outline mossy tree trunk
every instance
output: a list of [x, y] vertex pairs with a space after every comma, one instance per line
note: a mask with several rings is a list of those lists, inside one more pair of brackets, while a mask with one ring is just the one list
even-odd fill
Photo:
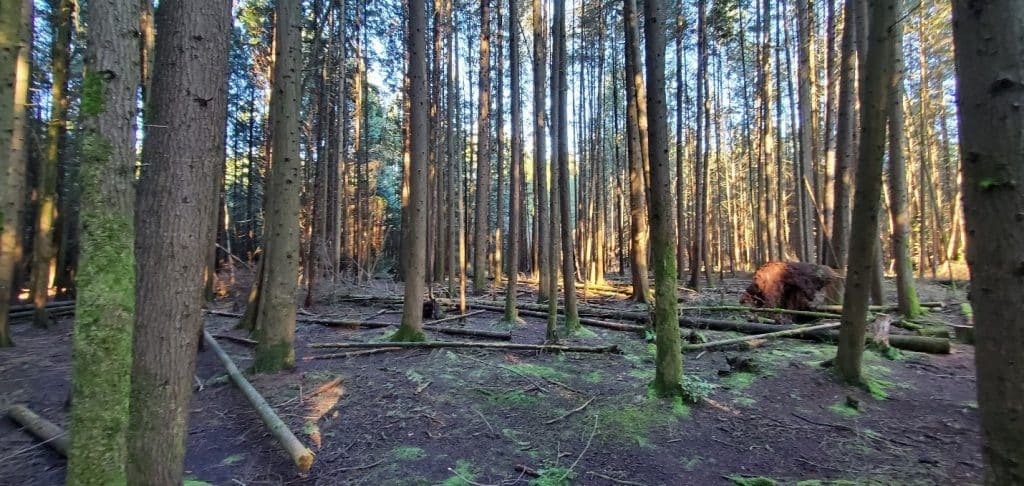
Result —
[[217, 209], [210, 183], [219, 177], [225, 152], [228, 53], [231, 31], [231, 2], [226, 0], [162, 0], [156, 18], [156, 42], [151, 94], [146, 108], [147, 130], [142, 149], [142, 169], [138, 189], [136, 220], [136, 311], [127, 468], [128, 484], [182, 484], [184, 451], [197, 348], [202, 324], [203, 274], [209, 246], [214, 244], [211, 222]]
[[971, 270], [971, 298], [975, 319], [976, 363], [986, 485], [1024, 484], [1024, 368], [1020, 364], [1024, 359], [1024, 301], [1020, 298], [1024, 285], [1020, 261], [1024, 248], [1024, 225], [1021, 220], [1024, 209], [1024, 164], [1021, 159], [1024, 146], [1024, 34], [1024, 4], [1018, 0], [965, 1], [953, 0], [953, 30], [959, 92], [960, 134], [968, 260]]
[[135, 303], [134, 225], [136, 145], [136, 91], [140, 82], [139, 41], [133, 34], [140, 10], [138, 0], [117, 0], [105, 3], [93, 2], [87, 4], [87, 47], [80, 113], [82, 132], [81, 175], [82, 201], [80, 213], [81, 249], [76, 280], [77, 297], [72, 349], [72, 404], [69, 425], [71, 445], [68, 458], [67, 484], [126, 484], [127, 438], [132, 362], [132, 343]]
[[272, 125], [271, 134], [272, 139], [270, 183], [266, 198], [266, 223], [264, 235], [267, 251], [264, 256], [258, 306], [256, 312], [255, 333], [258, 342], [254, 367], [257, 372], [271, 373], [294, 367], [294, 338], [296, 318], [296, 285], [299, 269], [299, 218], [302, 169], [299, 154], [299, 119], [302, 54], [301, 35], [302, 12], [299, 0], [281, 0], [276, 4], [275, 55], [270, 103]]
[[51, 110], [47, 133], [46, 147], [38, 168], [37, 181], [37, 210], [31, 267], [30, 298], [34, 307], [34, 325], [47, 328], [51, 322], [45, 307], [47, 301], [51, 272], [55, 264], [54, 225], [56, 216], [58, 167], [63, 144], [68, 106], [67, 91], [69, 60], [69, 48], [71, 40], [71, 22], [74, 6], [71, 0], [52, 0], [51, 5]]
[[679, 394], [682, 375], [682, 360], [677, 305], [677, 281], [674, 240], [675, 226], [670, 170], [665, 82], [665, 31], [668, 19], [667, 12], [662, 0], [646, 0], [644, 6], [645, 56], [647, 71], [648, 102], [651, 185], [651, 203], [649, 213], [652, 235], [652, 260], [654, 269], [655, 291], [654, 325], [656, 333], [656, 370], [653, 387], [660, 396], [675, 396]]
[[[429, 94], [426, 63], [426, 16], [424, 2], [410, 0], [406, 44], [408, 55], [408, 88], [406, 94], [410, 108], [408, 116], [408, 158], [410, 166], [409, 179], [409, 245], [402, 248], [407, 263], [402, 317], [400, 327], [393, 337], [394, 341], [425, 341], [422, 325], [423, 311], [423, 298], [425, 287], [427, 195], [427, 159], [429, 140]], [[474, 267], [474, 272], [486, 271], [486, 266]]]
[[862, 363], [869, 295], [871, 288], [878, 243], [878, 224], [882, 183], [882, 166], [886, 145], [886, 124], [887, 102], [893, 58], [897, 39], [889, 29], [897, 17], [895, 5], [897, 0], [869, 0], [869, 22], [868, 49], [870, 53], [861, 67], [864, 71], [860, 93], [861, 115], [859, 157], [856, 173], [856, 189], [851, 224], [858, 231], [851, 235], [848, 266], [836, 363], [840, 378], [852, 383], [863, 383]]
[[26, 172], [28, 153], [25, 124], [26, 120], [30, 76], [31, 32], [32, 3], [28, 0], [0, 2], [0, 155], [0, 240], [0, 347], [12, 345], [7, 326], [9, 304], [15, 289], [15, 271], [22, 254], [21, 236], [19, 230], [26, 187]]

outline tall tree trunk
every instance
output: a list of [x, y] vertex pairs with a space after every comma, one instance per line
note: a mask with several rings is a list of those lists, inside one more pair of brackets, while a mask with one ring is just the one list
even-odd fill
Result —
[[477, 128], [477, 176], [475, 198], [475, 211], [473, 253], [473, 292], [483, 292], [487, 284], [487, 266], [489, 213], [490, 177], [490, 137], [491, 133], [490, 106], [490, 93], [491, 89], [490, 76], [490, 0], [480, 0], [481, 25], [480, 34], [479, 97]]
[[508, 0], [508, 18], [510, 85], [511, 94], [510, 101], [511, 133], [510, 181], [508, 251], [508, 278], [506, 288], [505, 310], [503, 320], [510, 323], [518, 322], [517, 308], [517, 286], [520, 261], [520, 232], [524, 229], [520, 226], [521, 208], [523, 196], [521, 192], [522, 142], [521, 85], [520, 77], [519, 26], [519, 12], [516, 0]]
[[258, 342], [254, 365], [255, 372], [271, 373], [294, 367], [295, 297], [299, 263], [301, 161], [299, 157], [300, 101], [302, 54], [302, 18], [301, 3], [297, 0], [279, 0], [276, 7], [275, 50], [270, 108], [272, 123], [272, 159], [268, 177], [270, 181], [265, 203], [266, 220], [264, 238], [266, 248], [255, 330]]
[[552, 83], [551, 94], [554, 114], [552, 130], [557, 132], [557, 136], [553, 134], [552, 139], [557, 141], [555, 148], [558, 183], [561, 239], [563, 286], [565, 306], [565, 328], [568, 334], [577, 331], [580, 327], [575, 288], [576, 276], [576, 267], [574, 245], [574, 223], [571, 213], [570, 180], [568, 155], [567, 116], [567, 92], [566, 65], [568, 61], [566, 52], [565, 11], [565, 0], [554, 0], [553, 27]]
[[636, 0], [624, 0], [623, 12], [625, 37], [625, 71], [627, 75], [626, 90], [626, 110], [627, 150], [629, 161], [630, 225], [630, 264], [633, 287], [632, 299], [641, 303], [650, 303], [650, 295], [648, 272], [648, 243], [649, 239], [648, 222], [647, 193], [645, 181], [643, 156], [647, 152], [641, 147], [647, 143], [647, 132], [640, 129], [639, 97], [643, 96], [643, 92], [637, 89], [643, 82], [639, 65], [639, 24], [636, 4]]
[[849, 263], [843, 307], [843, 314], [836, 363], [840, 376], [849, 382], [863, 383], [862, 361], [868, 301], [878, 236], [878, 221], [882, 183], [882, 165], [886, 141], [885, 133], [888, 91], [895, 47], [899, 39], [891, 32], [891, 26], [897, 17], [895, 0], [869, 0], [869, 31], [867, 48], [871, 55], [865, 58], [863, 82], [860, 92], [861, 120], [859, 157], [856, 178], [856, 191], [851, 223], [859, 231], [851, 237]]
[[231, 2], [218, 0], [202, 2], [164, 0], [159, 8], [152, 91], [146, 117], [151, 125], [175, 128], [148, 130], [143, 145], [143, 160], [136, 216], [136, 310], [127, 474], [128, 484], [181, 484], [185, 439], [202, 314], [203, 272], [206, 252], [214, 237], [210, 222], [217, 207], [208, 184], [217, 178], [224, 160], [229, 45], [231, 29]]
[[644, 4], [648, 101], [650, 119], [649, 128], [649, 138], [651, 162], [651, 195], [650, 218], [652, 229], [652, 257], [655, 279], [655, 294], [654, 325], [656, 333], [656, 370], [653, 386], [655, 391], [661, 396], [676, 396], [681, 392], [680, 383], [682, 376], [682, 359], [677, 309], [677, 279], [673, 237], [675, 233], [669, 156], [665, 78], [665, 32], [668, 16], [662, 0], [646, 0]]
[[80, 113], [82, 145], [81, 180], [82, 187], [80, 268], [77, 276], [76, 312], [72, 348], [72, 403], [69, 424], [71, 445], [66, 479], [68, 484], [125, 484], [131, 383], [133, 318], [135, 305], [134, 210], [135, 203], [136, 125], [136, 91], [139, 84], [138, 39], [132, 34], [140, 10], [138, 0], [120, 0], [115, 2], [87, 4], [87, 47]]
[[813, 232], [814, 226], [814, 207], [812, 203], [812, 182], [816, 183], [817, 178], [815, 169], [818, 165], [817, 124], [816, 68], [814, 42], [815, 17], [813, 0], [796, 0], [796, 7], [799, 25], [798, 32], [799, 51], [798, 74], [799, 87], [798, 93], [800, 157], [799, 164], [799, 177], [796, 183], [801, 203], [800, 221], [802, 258], [810, 262], [816, 261]]
[[4, 189], [0, 195], [0, 347], [12, 346], [7, 326], [8, 309], [17, 287], [16, 278], [16, 268], [22, 258], [22, 244], [20, 228], [27, 184], [26, 173], [29, 152], [26, 134], [26, 123], [30, 77], [32, 3], [28, 0], [0, 3], [0, 154], [5, 154], [0, 160], [0, 188]]
[[[907, 207], [906, 161], [904, 151], [904, 91], [903, 87], [904, 65], [902, 44], [900, 41], [894, 50], [893, 68], [889, 86], [888, 126], [889, 130], [889, 207], [893, 228], [891, 241], [895, 263], [898, 306], [901, 314], [908, 318], [913, 318], [920, 314], [921, 310], [915, 285], [909, 245], [910, 231], [910, 216]], [[897, 22], [892, 28], [892, 35], [901, 40], [903, 33], [902, 23]]]
[[52, 38], [51, 43], [51, 110], [47, 133], [46, 148], [39, 165], [37, 176], [37, 206], [35, 232], [33, 242], [30, 298], [34, 307], [34, 326], [48, 328], [50, 319], [46, 308], [51, 272], [55, 268], [54, 225], [57, 207], [57, 178], [67, 121], [68, 101], [66, 93], [69, 74], [69, 50], [71, 39], [71, 23], [74, 7], [71, 0], [52, 0], [51, 7]]
[[504, 78], [505, 68], [503, 52], [502, 32], [504, 19], [502, 13], [501, 0], [496, 0], [496, 15], [497, 27], [496, 54], [497, 62], [496, 71], [497, 77], [495, 90], [498, 95], [495, 100], [495, 142], [496, 176], [495, 195], [496, 199], [495, 224], [492, 242], [494, 246], [492, 261], [492, 271], [495, 288], [500, 287], [502, 280], [502, 252], [505, 208], [504, 189], [504, 160], [505, 155], [504, 146]]
[[426, 232], [427, 167], [426, 167], [430, 128], [429, 117], [429, 90], [426, 63], [426, 16], [424, 2], [409, 1], [408, 12], [406, 48], [408, 53], [408, 89], [405, 94], [410, 107], [408, 128], [410, 169], [409, 178], [409, 240], [410, 245], [401, 249], [406, 252], [407, 270], [401, 326], [392, 338], [396, 341], [425, 341], [422, 329], [426, 242], [424, 237]]
[[551, 219], [549, 199], [550, 181], [547, 175], [546, 150], [546, 106], [547, 94], [545, 87], [547, 74], [546, 21], [542, 0], [533, 0], [532, 6], [533, 28], [533, 87], [534, 121], [533, 137], [534, 183], [536, 202], [537, 252], [536, 268], [539, 274], [538, 300], [542, 302], [558, 298], [549, 292], [550, 287], [549, 280], [558, 277], [549, 273], [550, 263], [553, 257], [550, 250], [553, 236], [550, 231]]
[[706, 156], [708, 140], [705, 135], [707, 122], [706, 117], [706, 85], [708, 57], [707, 51], [706, 0], [698, 0], [698, 56], [697, 79], [697, 102], [698, 106], [696, 120], [697, 133], [696, 142], [696, 162], [694, 174], [695, 184], [695, 205], [694, 236], [692, 242], [690, 277], [689, 286], [696, 291], [700, 289], [700, 273], [701, 265], [706, 259], [706, 214], [708, 161]]
[[1019, 181], [1024, 180], [1024, 166], [1021, 162], [1021, 149], [1024, 145], [1024, 88], [1024, 4], [1015, 0], [993, 0], [986, 2], [953, 0], [953, 29], [959, 92], [960, 132], [963, 174], [963, 190], [968, 256], [971, 272], [971, 298], [977, 324], [975, 331], [978, 389], [985, 467], [985, 483], [989, 485], [1024, 483], [1024, 369], [1019, 365], [1024, 359], [1024, 301], [1020, 297], [1024, 284], [1021, 279], [1020, 257], [1024, 235], [1019, 216], [1024, 213], [1024, 199]]

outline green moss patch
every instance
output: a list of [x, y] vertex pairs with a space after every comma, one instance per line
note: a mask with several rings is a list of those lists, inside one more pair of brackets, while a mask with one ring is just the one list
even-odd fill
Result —
[[453, 470], [455, 474], [440, 483], [440, 486], [471, 486], [470, 480], [475, 482], [479, 474], [474, 466], [469, 461], [461, 459], [457, 461], [455, 468]]
[[410, 446], [398, 446], [391, 451], [391, 455], [396, 459], [400, 460], [409, 461], [421, 459], [426, 455], [424, 450], [418, 447]]

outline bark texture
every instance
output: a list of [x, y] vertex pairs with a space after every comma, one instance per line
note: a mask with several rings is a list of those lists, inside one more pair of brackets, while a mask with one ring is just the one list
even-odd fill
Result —
[[986, 485], [1024, 484], [1024, 367], [1024, 301], [1020, 297], [1024, 284], [1021, 260], [1024, 248], [1024, 194], [1020, 183], [1024, 178], [1024, 112], [1020, 111], [1024, 103], [1024, 3], [1017, 0], [993, 0], [979, 1], [953, 0], [954, 35], [959, 91], [958, 104], [961, 117], [960, 137], [963, 173], [963, 197], [967, 230], [967, 255], [972, 275], [971, 299], [974, 311], [979, 404], [982, 429]]
[[136, 217], [136, 314], [129, 436], [128, 484], [181, 485], [184, 449], [197, 347], [202, 323], [203, 274], [208, 248], [214, 241], [212, 222], [217, 207], [209, 184], [219, 176], [224, 159], [229, 37], [231, 32], [231, 2], [224, 0], [164, 0], [156, 15], [157, 35], [150, 102], [146, 112], [149, 129], [144, 140]]

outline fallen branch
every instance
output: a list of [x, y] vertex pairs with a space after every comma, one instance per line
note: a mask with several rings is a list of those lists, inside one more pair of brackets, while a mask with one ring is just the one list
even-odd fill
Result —
[[622, 480], [614, 478], [613, 477], [591, 471], [589, 471], [585, 474], [590, 475], [610, 481], [614, 483], [619, 484], [634, 486], [647, 486], [643, 483], [635, 482], [634, 481]]
[[585, 409], [586, 407], [596, 399], [596, 397], [593, 397], [582, 405], [576, 408], [571, 410], [563, 415], [557, 418], [549, 420], [544, 423], [547, 425], [551, 425]]
[[245, 396], [255, 409], [260, 417], [271, 433], [278, 441], [295, 463], [300, 473], [309, 473], [315, 454], [301, 443], [278, 416], [267, 402], [245, 378], [231, 359], [212, 336], [204, 330], [203, 335], [204, 342], [212, 349], [224, 365], [231, 379]]
[[536, 470], [525, 465], [521, 464], [514, 465], [514, 470], [528, 476], [535, 477], [539, 477], [540, 473]]
[[794, 336], [804, 333], [819, 330], [836, 328], [840, 326], [840, 322], [833, 322], [812, 326], [795, 328], [761, 334], [756, 334], [735, 338], [697, 344], [685, 344], [683, 347], [684, 351], [715, 348], [735, 344], [751, 341], [758, 339], [764, 339], [781, 337]]
[[[492, 339], [512, 340], [511, 333], [504, 332], [458, 328], [439, 326], [434, 326], [435, 323], [454, 320], [454, 317], [425, 323], [422, 329], [445, 334], [484, 337]], [[330, 327], [368, 328], [372, 329], [379, 328], [398, 327], [399, 323], [337, 319], [297, 316], [297, 321], [324, 325]], [[241, 317], [242, 313], [212, 310], [204, 311], [209, 314], [228, 317]], [[470, 313], [459, 317], [460, 318], [474, 314]]]
[[449, 317], [435, 320], [424, 323], [424, 327], [452, 321], [462, 320], [472, 316], [481, 314], [485, 312], [484, 310], [479, 310], [481, 311], [476, 311]]
[[[801, 329], [795, 326], [771, 325], [743, 322], [693, 318], [680, 318], [680, 326], [720, 331], [734, 331], [749, 334], [762, 334], [791, 329]], [[903, 335], [891, 335], [889, 344], [893, 347], [904, 350], [937, 354], [948, 354], [950, 350], [950, 339]], [[827, 329], [822, 330], [810, 331], [805, 330], [789, 337], [822, 342], [837, 342], [840, 331]], [[866, 337], [866, 342], [870, 342], [870, 337]]]
[[218, 339], [222, 339], [231, 341], [246, 345], [253, 346], [257, 345], [259, 343], [257, 341], [247, 338], [228, 335], [222, 334], [216, 334], [212, 336]]
[[584, 448], [576, 459], [559, 480], [557, 483], [559, 483], [568, 477], [576, 467], [591, 445], [598, 426], [599, 416], [594, 414], [594, 424], [587, 442]]
[[316, 348], [367, 349], [390, 347], [417, 349], [452, 348], [469, 348], [542, 351], [553, 352], [600, 353], [608, 353], [617, 354], [622, 352], [616, 345], [594, 347], [586, 346], [552, 345], [538, 345], [515, 343], [473, 342], [428, 341], [426, 342], [389, 342], [373, 343], [369, 342], [351, 343], [326, 343], [312, 344], [308, 347]]
[[[869, 306], [869, 312], [884, 312], [897, 311], [899, 310], [898, 305], [891, 304], [889, 305], [873, 305]], [[816, 306], [815, 310], [842, 314], [842, 305], [821, 305]], [[923, 302], [918, 305], [923, 308], [944, 308], [946, 305], [942, 302]]]
[[24, 428], [33, 435], [42, 441], [39, 445], [46, 444], [57, 452], [66, 457], [69, 447], [69, 437], [60, 427], [41, 417], [28, 408], [22, 405], [13, 405], [7, 411], [7, 417]]
[[306, 360], [331, 359], [345, 358], [365, 355], [376, 354], [386, 352], [395, 351], [403, 349], [399, 347], [388, 347], [384, 348], [379, 348], [360, 351], [328, 354], [323, 355], [311, 356], [304, 358]]
[[[634, 332], [641, 332], [645, 329], [644, 326], [612, 322], [586, 317], [580, 317], [580, 323], [584, 325], [621, 331]], [[529, 308], [521, 308], [517, 305], [517, 313], [522, 316], [541, 317], [546, 318], [549, 313], [545, 311], [533, 310]], [[482, 305], [478, 304], [474, 304], [475, 307], [491, 311], [500, 312], [504, 312], [504, 306], [486, 304]], [[586, 313], [581, 310], [581, 314]]]

